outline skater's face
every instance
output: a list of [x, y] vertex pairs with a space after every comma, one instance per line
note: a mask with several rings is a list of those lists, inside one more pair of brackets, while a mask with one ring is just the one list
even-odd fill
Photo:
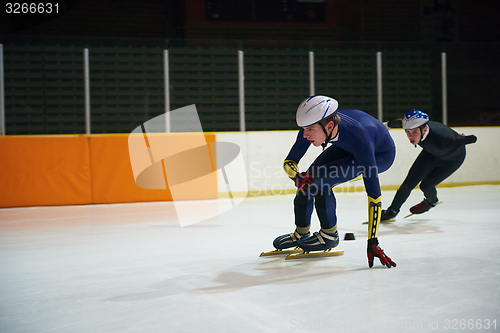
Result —
[[427, 127], [426, 127], [422, 130], [422, 132], [420, 128], [417, 128], [409, 130], [405, 130], [406, 134], [412, 145], [417, 145], [421, 140], [422, 134], [426, 132], [427, 131]]
[[[303, 136], [305, 138], [312, 144], [316, 147], [320, 146], [326, 139], [327, 137], [320, 124], [315, 124], [310, 126], [304, 127], [304, 131]], [[330, 121], [325, 128], [328, 134], [333, 130], [332, 137], [335, 137], [337, 129], [333, 121]]]

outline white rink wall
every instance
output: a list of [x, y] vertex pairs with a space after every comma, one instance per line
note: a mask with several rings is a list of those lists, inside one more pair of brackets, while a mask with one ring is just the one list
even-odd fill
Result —
[[[216, 142], [231, 142], [236, 144], [241, 148], [241, 152], [246, 168], [246, 184], [245, 177], [232, 178], [231, 189], [232, 193], [245, 192], [247, 188], [250, 195], [265, 195], [290, 193], [294, 192], [293, 182], [287, 177], [282, 168], [282, 163], [294, 142], [298, 131], [271, 131], [267, 132], [238, 132], [216, 133]], [[500, 183], [500, 131], [500, 127], [460, 127], [453, 129], [460, 133], [477, 135], [478, 140], [475, 144], [467, 145], [467, 157], [460, 169], [442, 183], [450, 186], [455, 185], [491, 184]], [[397, 150], [395, 162], [391, 168], [380, 176], [380, 182], [383, 189], [395, 189], [401, 184], [413, 162], [422, 148], [411, 146], [403, 129], [391, 129], [390, 132], [395, 142]], [[311, 146], [299, 164], [299, 170], [305, 170], [309, 165], [321, 152], [323, 148]], [[365, 189], [361, 180], [339, 186], [336, 191], [359, 191]], [[224, 179], [219, 176], [219, 193], [224, 196]]]

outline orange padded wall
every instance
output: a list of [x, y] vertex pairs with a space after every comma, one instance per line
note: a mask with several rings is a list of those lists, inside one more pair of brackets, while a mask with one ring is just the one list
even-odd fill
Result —
[[0, 137], [0, 188], [1, 194], [0, 207], [60, 205], [87, 204], [91, 203], [90, 168], [88, 141], [87, 137], [80, 135], [62, 135], [60, 136], [14, 136]]
[[128, 134], [118, 134], [116, 135], [93, 135], [89, 136], [90, 155], [92, 179], [91, 177], [92, 199], [92, 203], [114, 203], [152, 201], [171, 201], [172, 197], [169, 190], [155, 190], [143, 189], [136, 185], [132, 171], [128, 147]]
[[[102, 135], [19, 136], [0, 136], [0, 207], [91, 204], [138, 202], [151, 201], [171, 201], [172, 197], [169, 188], [161, 190], [144, 189], [136, 186], [129, 156], [128, 141], [128, 134]], [[183, 192], [177, 192], [176, 200], [214, 199], [218, 197], [216, 172], [196, 179], [196, 188]], [[187, 134], [163, 134], [164, 140], [169, 143], [175, 135], [175, 142], [180, 150], [185, 142], [188, 148], [193, 135]], [[206, 143], [215, 142], [215, 134], [205, 134]], [[214, 157], [210, 156], [213, 165]]]

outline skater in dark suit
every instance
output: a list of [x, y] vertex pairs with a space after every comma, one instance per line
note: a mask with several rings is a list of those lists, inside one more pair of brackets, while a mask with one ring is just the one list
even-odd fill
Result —
[[420, 183], [420, 188], [424, 195], [424, 200], [410, 208], [411, 214], [421, 214], [436, 206], [439, 201], [437, 194], [436, 186], [455, 172], [463, 164], [466, 154], [465, 145], [475, 143], [477, 139], [475, 135], [461, 135], [442, 123], [430, 121], [427, 114], [419, 110], [412, 110], [407, 113], [401, 121], [390, 121], [387, 127], [403, 127], [411, 144], [418, 145], [423, 149], [411, 167], [406, 178], [398, 190], [391, 204], [387, 209], [382, 211], [381, 221], [394, 219], [399, 212], [401, 207], [415, 187]]

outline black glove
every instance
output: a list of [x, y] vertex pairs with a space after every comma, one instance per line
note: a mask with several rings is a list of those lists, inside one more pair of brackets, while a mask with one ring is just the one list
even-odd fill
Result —
[[300, 191], [304, 192], [308, 192], [310, 188], [314, 183], [314, 179], [311, 175], [306, 172], [301, 172], [296, 175], [294, 179], [295, 185]]
[[466, 139], [466, 144], [471, 144], [476, 142], [477, 141], [477, 137], [474, 135], [469, 135], [465, 137]]
[[387, 123], [387, 127], [392, 128], [402, 128], [402, 119], [396, 119], [394, 120], [389, 120]]
[[477, 141], [477, 137], [474, 135], [466, 135], [462, 133], [458, 139], [459, 143], [465, 145], [474, 143]]
[[378, 257], [381, 263], [389, 268], [394, 267], [396, 267], [396, 263], [392, 261], [392, 259], [385, 254], [383, 250], [379, 246], [378, 239], [376, 238], [372, 238], [368, 240], [368, 245], [367, 249], [368, 263], [370, 268], [373, 267], [374, 257]]

